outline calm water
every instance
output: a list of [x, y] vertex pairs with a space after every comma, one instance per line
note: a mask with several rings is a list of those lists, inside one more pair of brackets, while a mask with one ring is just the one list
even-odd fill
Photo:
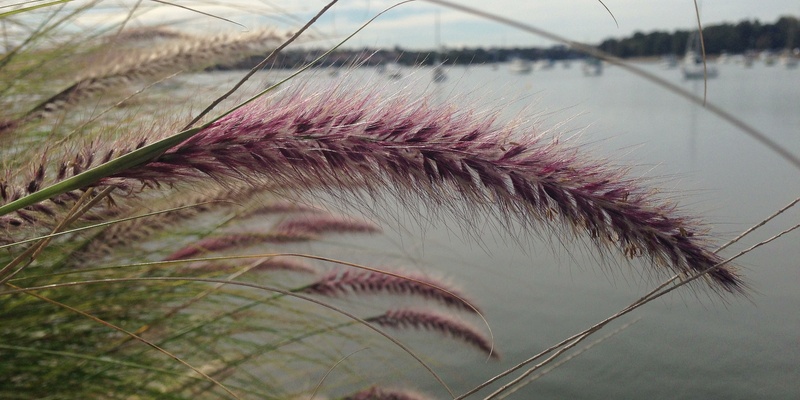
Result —
[[[417, 70], [399, 82], [391, 83], [371, 70], [361, 70], [338, 76], [371, 86], [398, 85], [412, 92], [482, 110], [497, 110], [505, 119], [518, 118], [543, 130], [550, 129], [583, 145], [592, 155], [634, 165], [633, 174], [649, 177], [690, 212], [703, 215], [721, 244], [800, 196], [800, 174], [791, 165], [727, 123], [700, 108], [618, 68], [607, 68], [601, 77], [584, 77], [576, 63], [569, 69], [557, 68], [514, 76], [504, 66], [497, 70], [483, 66], [449, 69], [447, 82], [432, 85], [429, 70]], [[641, 316], [639, 322], [536, 380], [510, 398], [563, 398], [710, 399], [800, 398], [800, 234], [793, 233], [741, 258], [739, 263], [755, 291], [751, 298], [720, 298], [686, 289], [650, 304], [608, 328], [608, 332]], [[586, 246], [563, 244], [557, 239], [529, 234], [511, 235], [498, 228], [499, 223], [478, 214], [471, 217], [475, 230], [451, 221], [449, 216], [386, 205], [375, 206], [388, 235], [348, 244], [319, 245], [314, 251], [351, 260], [443, 271], [482, 307], [491, 325], [502, 362], [488, 362], [469, 350], [419, 334], [399, 336], [429, 357], [434, 366], [459, 393], [547, 347], [603, 319], [648, 291], [656, 282], [634, 266], [610, 258], [599, 262]], [[749, 70], [737, 65], [720, 65], [720, 76], [708, 83], [708, 99], [768, 135], [795, 154], [800, 154], [800, 70], [758, 66]], [[384, 359], [376, 367], [394, 372], [391, 382], [400, 385], [407, 383], [444, 399], [446, 394], [431, 377], [398, 352], [395, 359]], [[800, 221], [800, 210], [794, 209], [723, 253], [729, 256]], [[666, 70], [655, 64], [642, 66], [700, 95], [703, 83], [682, 81], [679, 70]], [[239, 74], [196, 75], [194, 82], [222, 82]], [[305, 79], [323, 84], [334, 79], [320, 72]]]

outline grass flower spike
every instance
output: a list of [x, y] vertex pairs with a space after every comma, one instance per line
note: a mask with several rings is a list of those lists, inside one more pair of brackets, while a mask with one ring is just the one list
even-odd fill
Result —
[[362, 270], [348, 270], [340, 271], [334, 270], [324, 276], [319, 280], [305, 288], [303, 292], [333, 297], [348, 294], [364, 294], [368, 293], [419, 296], [426, 299], [435, 301], [452, 308], [470, 312], [480, 312], [471, 302], [464, 300], [464, 295], [459, 293], [458, 289], [451, 287], [445, 282], [418, 274], [401, 273], [389, 274], [376, 271]]
[[491, 340], [476, 329], [447, 315], [427, 310], [424, 311], [405, 309], [399, 310], [391, 310], [380, 316], [368, 318], [367, 321], [384, 327], [400, 329], [401, 328], [408, 328], [425, 329], [440, 333], [447, 336], [461, 340], [483, 352], [493, 359], [499, 359], [500, 355], [493, 349]]
[[[0, 134], [24, 123], [38, 120], [81, 103], [94, 96], [130, 83], [149, 79], [155, 80], [173, 73], [189, 70], [196, 70], [216, 64], [230, 61], [253, 52], [253, 49], [274, 47], [281, 38], [279, 34], [271, 30], [259, 30], [237, 35], [220, 35], [209, 37], [194, 37], [183, 35], [173, 35], [174, 40], [164, 45], [159, 45], [147, 50], [131, 46], [119, 54], [105, 55], [94, 61], [91, 67], [75, 78], [72, 84], [47, 98], [28, 111], [19, 119], [0, 122]], [[164, 37], [169, 33], [161, 31], [157, 36], [138, 35], [146, 32], [134, 30], [130, 35], [126, 33], [110, 40], [116, 46], [124, 47], [126, 40], [137, 39], [151, 39], [155, 37]]]
[[[348, 93], [341, 88], [317, 93], [297, 91], [279, 100], [265, 101], [239, 109], [149, 163], [105, 180], [110, 183], [126, 177], [148, 183], [174, 183], [188, 179], [212, 178], [221, 181], [233, 178], [276, 187], [283, 186], [301, 190], [322, 188], [334, 192], [373, 193], [388, 189], [403, 197], [419, 197], [429, 204], [454, 208], [453, 195], [480, 212], [498, 212], [501, 218], [517, 218], [535, 229], [543, 225], [569, 236], [580, 232], [603, 250], [614, 248], [629, 258], [646, 257], [660, 271], [687, 274], [703, 271], [723, 261], [712, 252], [703, 234], [705, 229], [697, 219], [682, 214], [675, 204], [657, 197], [656, 191], [625, 175], [625, 170], [594, 160], [574, 148], [512, 126], [496, 126], [491, 118], [399, 97], [387, 102], [375, 93]], [[738, 293], [744, 290], [743, 282], [731, 266], [721, 266], [708, 274], [710, 286]]]

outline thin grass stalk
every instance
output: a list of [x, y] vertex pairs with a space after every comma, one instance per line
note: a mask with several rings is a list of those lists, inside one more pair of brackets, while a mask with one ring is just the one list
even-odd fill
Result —
[[[196, 197], [179, 199], [178, 203], [192, 202], [196, 205], [192, 207], [174, 207], [171, 212], [159, 213], [150, 218], [132, 220], [128, 222], [110, 226], [103, 231], [101, 240], [96, 236], [86, 243], [83, 247], [75, 250], [83, 257], [93, 254], [106, 253], [115, 248], [127, 245], [133, 242], [142, 240], [148, 235], [187, 223], [192, 218], [213, 212], [226, 210], [255, 195], [256, 191], [252, 188], [235, 186], [229, 186], [208, 190], [203, 194]], [[239, 217], [237, 213], [215, 224], [199, 236], [206, 237]], [[193, 246], [203, 250], [196, 242]], [[275, 236], [275, 240], [281, 239]]]
[[111, 226], [116, 226], [123, 223], [145, 218], [166, 214], [171, 212], [180, 211], [195, 207], [199, 207], [210, 204], [210, 202], [203, 202], [156, 211], [137, 215], [129, 217], [112, 220], [76, 228], [68, 230], [64, 230], [45, 235], [35, 237], [3, 245], [0, 245], [0, 249], [9, 248], [45, 239], [52, 239], [60, 236], [69, 235], [89, 230]]
[[211, 111], [220, 103], [226, 99], [235, 92], [251, 77], [258, 71], [265, 67], [271, 61], [286, 47], [293, 42], [310, 27], [339, 0], [333, 0], [325, 6], [310, 20], [288, 39], [274, 50], [266, 57], [254, 67], [228, 91], [214, 101], [183, 128], [183, 130], [188, 129], [197, 123], [207, 114]]
[[322, 377], [314, 388], [311, 394], [310, 398], [313, 399], [321, 388], [328, 376], [340, 365], [345, 361], [354, 355], [366, 349], [358, 349], [342, 357], [338, 360], [331, 366], [328, 369]]
[[[493, 338], [488, 322], [478, 308], [473, 304], [457, 294], [428, 280], [418, 280], [413, 277], [381, 269], [369, 267], [365, 265], [311, 254], [293, 253], [262, 253], [256, 254], [222, 256], [168, 261], [161, 261], [134, 263], [102, 268], [88, 269], [21, 278], [14, 281], [21, 282], [29, 279], [60, 276], [66, 276], [91, 272], [135, 268], [143, 268], [166, 267], [197, 262], [208, 262], [270, 258], [279, 257], [295, 257], [326, 262], [358, 269], [388, 276], [393, 278], [407, 280], [419, 285], [433, 289], [465, 306], [468, 312], [474, 313], [480, 317]], [[294, 289], [295, 292], [300, 293], [308, 290], [308, 285]], [[202, 279], [186, 277], [188, 279]]]
[[780, 215], [787, 210], [793, 207], [800, 202], [800, 196], [774, 213], [763, 220], [757, 224], [749, 228], [736, 237], [717, 249], [715, 252], [719, 252], [723, 250], [733, 244], [734, 244], [754, 231]]
[[[685, 285], [718, 267], [750, 252], [779, 238], [784, 235], [800, 228], [800, 223], [779, 233], [740, 252], [719, 264], [690, 276], [667, 288], [673, 282], [681, 278], [681, 275], [677, 275], [667, 280], [634, 302], [607, 318], [581, 332], [567, 338], [488, 380], [453, 400], [463, 400], [489, 385], [552, 352], [557, 349], [559, 355], [568, 349], [561, 346], [574, 347], [595, 332], [600, 330], [609, 323], [654, 300]], [[551, 361], [556, 357], [551, 357], [547, 361], [528, 370], [514, 381], [520, 381]], [[494, 395], [499, 395], [499, 389]], [[514, 386], [509, 383], [508, 387]]]
[[232, 24], [237, 25], [246, 30], [247, 28], [246, 26], [232, 20], [213, 14], [204, 12], [198, 9], [185, 6], [181, 5], [177, 3], [169, 2], [162, 0], [151, 0], [151, 1], [162, 4], [190, 11], [195, 13], [224, 21]]
[[[266, 258], [254, 261], [254, 266], [252, 271], [256, 272], [267, 271], [276, 271], [280, 270], [308, 274], [314, 274], [318, 272], [316, 268], [308, 264], [286, 258]], [[180, 269], [179, 271], [188, 273], [192, 272], [207, 273], [213, 273], [232, 269], [238, 266], [227, 263], [203, 263], [188, 265]]]
[[[101, 201], [108, 198], [115, 188], [111, 187], [107, 187], [87, 201], [86, 204], [77, 203], [76, 206], [81, 205], [80, 209], [70, 213], [66, 217], [54, 230], [54, 233], [60, 231], [74, 223]], [[31, 256], [29, 262], [35, 260], [38, 256], [48, 245], [52, 239], [46, 238], [36, 245], [37, 249]], [[84, 193], [88, 195], [93, 195], [93, 190], [88, 190]], [[3, 278], [4, 283], [8, 278]]]
[[[190, 306], [198, 302], [212, 294], [219, 291], [225, 284], [219, 283], [211, 287], [196, 295], [187, 301], [179, 305], [172, 308], [164, 314], [137, 329], [134, 333], [137, 335], [142, 335], [153, 327], [162, 322], [169, 320], [178, 313], [185, 310]], [[167, 343], [175, 340], [182, 336], [228, 316], [234, 315], [250, 308], [256, 305], [264, 304], [266, 301], [256, 301], [224, 313], [214, 318], [205, 320], [192, 327], [185, 329], [155, 343], [159, 346], [163, 346]], [[265, 261], [263, 260], [257, 260], [242, 268], [227, 277], [226, 280], [230, 282], [244, 274], [257, 268]], [[130, 337], [126, 337], [121, 341], [111, 346], [108, 350], [104, 351], [105, 354], [111, 353], [133, 339]], [[226, 361], [224, 368], [230, 369], [256, 355], [251, 351], [250, 357], [240, 357], [241, 362], [235, 363], [231, 360]], [[274, 300], [283, 296], [276, 296], [268, 300]], [[347, 324], [355, 324], [352, 321]]]
[[0, 70], [6, 67], [20, 51], [33, 42], [43, 37], [56, 28], [70, 20], [81, 13], [94, 7], [101, 0], [93, 0], [83, 6], [77, 8], [54, 23], [50, 25], [50, 21], [56, 18], [60, 11], [64, 9], [65, 5], [61, 3], [58, 10], [51, 13], [49, 17], [44, 19], [40, 25], [21, 43], [9, 52], [5, 53], [0, 59]]
[[234, 260], [241, 260], [283, 256], [294, 256], [311, 258], [315, 256], [292, 253], [261, 253], [257, 254], [235, 255], [224, 256], [206, 257], [182, 260], [166, 261], [157, 261], [130, 263], [117, 265], [68, 271], [21, 277], [12, 280], [13, 282], [18, 283], [33, 279], [48, 278], [105, 271], [114, 271], [136, 269], [171, 268], [171, 267], [194, 262], [210, 262]]
[[[97, 357], [78, 353], [62, 351], [55, 351], [43, 349], [4, 344], [0, 343], [0, 349], [3, 349], [47, 355], [51, 355], [83, 360], [98, 363], [106, 363], [114, 367], [122, 367], [149, 371], [167, 375], [180, 376], [185, 376], [184, 374], [175, 372], [176, 371], [155, 367], [149, 365], [119, 360], [111, 359], [107, 357]], [[202, 381], [202, 377], [191, 377]]]
[[98, 121], [105, 115], [113, 110], [118, 108], [127, 102], [157, 85], [175, 77], [181, 73], [177, 72], [157, 80], [137, 90], [114, 104], [107, 107], [102, 111], [83, 123], [65, 135], [55, 143], [57, 145], [64, 144], [74, 135], [81, 132], [94, 122]]
[[[453, 289], [441, 282], [437, 282], [428, 278], [414, 277], [413, 275], [392, 273], [388, 271], [369, 269], [360, 274], [356, 274], [353, 279], [342, 280], [336, 278], [350, 277], [346, 271], [341, 274], [329, 274], [316, 282], [302, 287], [290, 290], [292, 293], [313, 294], [325, 296], [331, 296], [343, 290], [351, 290], [357, 294], [362, 294], [366, 291], [371, 292], [378, 292], [399, 293], [420, 296], [425, 299], [433, 299], [455, 308], [476, 314], [482, 317], [479, 310], [471, 303], [467, 302]], [[162, 345], [181, 336], [227, 317], [237, 314], [266, 302], [262, 300], [248, 303], [227, 311], [210, 319], [205, 319], [194, 326], [185, 329], [158, 343]], [[219, 284], [195, 296], [187, 302], [174, 308], [156, 320], [136, 330], [135, 334], [140, 334], [204, 297], [223, 286]], [[235, 278], [262, 265], [265, 260], [257, 260], [246, 267], [229, 276], [226, 280], [230, 282]], [[279, 295], [266, 300], [273, 301], [283, 296]], [[488, 348], [493, 347], [493, 339], [485, 341], [492, 344]], [[364, 281], [365, 276], [373, 283]]]
[[498, 395], [498, 399], [504, 399], [538, 379], [558, 368], [604, 341], [615, 336], [642, 319], [640, 317], [624, 324], [616, 329], [597, 339], [578, 350], [563, 358], [546, 369], [545, 369], [534, 375], [528, 376], [525, 380], [521, 380], [517, 385], [506, 390], [502, 395]]
[[[348, 321], [334, 325], [305, 332], [299, 335], [279, 341], [275, 343], [266, 343], [257, 347], [248, 353], [243, 355], [236, 359], [226, 361], [224, 368], [235, 368], [247, 361], [262, 354], [266, 351], [276, 350], [289, 345], [312, 338], [319, 335], [326, 334], [357, 325], [358, 321]], [[428, 311], [416, 311], [416, 316], [412, 315], [412, 319], [416, 318], [418, 322], [409, 327], [424, 327], [423, 325], [427, 323], [429, 328], [435, 329], [446, 336], [452, 334], [459, 329], [463, 329], [465, 326], [445, 324], [432, 325], [425, 320], [439, 320], [444, 317], [436, 313]], [[395, 327], [403, 327], [396, 324], [391, 324], [390, 320], [398, 316], [399, 310], [389, 311], [383, 314], [369, 317], [363, 320], [385, 326], [392, 325]], [[489, 342], [486, 338], [479, 338], [481, 335], [474, 331], [472, 334], [478, 340], [483, 342], [483, 346], [478, 346], [480, 350], [491, 354], [492, 358], [498, 358], [497, 353], [492, 351], [492, 346], [487, 346]]]
[[[190, 306], [198, 302], [222, 288], [225, 284], [219, 283], [197, 294], [187, 301], [172, 308], [158, 318], [143, 326], [137, 329], [134, 333], [140, 335], [148, 331], [155, 325], [168, 320], [178, 313], [186, 309]], [[226, 279], [231, 281], [252, 270], [258, 266], [261, 261], [256, 261], [247, 266], [244, 267], [229, 275]], [[124, 340], [117, 344], [112, 346], [109, 352], [113, 352], [113, 350], [119, 348], [134, 338], [131, 337], [127, 337]], [[231, 314], [230, 312], [225, 314]]]
[[314, 239], [314, 236], [308, 235], [289, 233], [259, 233], [247, 232], [245, 233], [235, 233], [205, 237], [205, 238], [181, 248], [164, 258], [164, 261], [169, 261], [182, 260], [195, 257], [202, 254], [239, 248], [243, 248], [259, 244], [270, 243], [305, 242]]
[[[14, 15], [28, 12], [33, 11], [39, 9], [61, 4], [73, 1], [74, 0], [54, 0], [47, 3], [29, 6], [20, 8], [13, 10], [0, 13], [0, 18], [6, 18]], [[13, 4], [9, 6], [2, 6], [2, 8], [14, 6]], [[25, 2], [17, 4], [20, 5], [25, 4], [23, 3]]]

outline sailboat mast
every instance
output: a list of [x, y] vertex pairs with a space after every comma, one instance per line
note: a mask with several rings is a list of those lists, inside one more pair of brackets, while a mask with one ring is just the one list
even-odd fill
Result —
[[433, 78], [434, 82], [440, 82], [446, 80], [446, 75], [441, 65], [442, 64], [440, 53], [443, 53], [442, 49], [440, 33], [440, 10], [437, 9], [435, 15], [435, 46], [433, 63], [434, 65], [433, 74]]
[[441, 48], [440, 25], [440, 10], [436, 10], [435, 17], [435, 45], [438, 52]]

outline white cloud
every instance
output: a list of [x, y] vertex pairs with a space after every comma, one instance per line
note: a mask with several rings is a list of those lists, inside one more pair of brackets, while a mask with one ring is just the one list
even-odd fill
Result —
[[[492, 0], [455, 0], [460, 4], [486, 10], [575, 40], [596, 43], [608, 37], [623, 37], [637, 31], [688, 29], [695, 24], [693, 3], [688, 0], [603, 0], [619, 22], [619, 28], [598, 0]], [[547, 45], [551, 43], [533, 36], [462, 12], [440, 7], [424, 1], [415, 1], [400, 6], [378, 19], [359, 35], [353, 43], [380, 46], [400, 45], [411, 48], [431, 48], [433, 39], [434, 10], [441, 10], [442, 39], [448, 44], [497, 45]], [[251, 28], [267, 25], [288, 28], [301, 25], [324, 6], [329, 0], [172, 0], [176, 3], [233, 20]], [[797, 0], [705, 0], [702, 5], [701, 15], [705, 23], [736, 22], [748, 18], [758, 18], [766, 22], [774, 21], [779, 15], [800, 12]], [[315, 28], [320, 33], [342, 36], [355, 30], [361, 24], [382, 10], [397, 3], [393, 0], [340, 0]], [[242, 29], [235, 25], [185, 10], [145, 0], [142, 8], [132, 23], [141, 25], [167, 23], [183, 28], [207, 31], [233, 30]], [[125, 19], [126, 7], [104, 7], [81, 16], [80, 23], [86, 25], [110, 24]], [[119, 0], [116, 4], [132, 5], [134, 0]]]

